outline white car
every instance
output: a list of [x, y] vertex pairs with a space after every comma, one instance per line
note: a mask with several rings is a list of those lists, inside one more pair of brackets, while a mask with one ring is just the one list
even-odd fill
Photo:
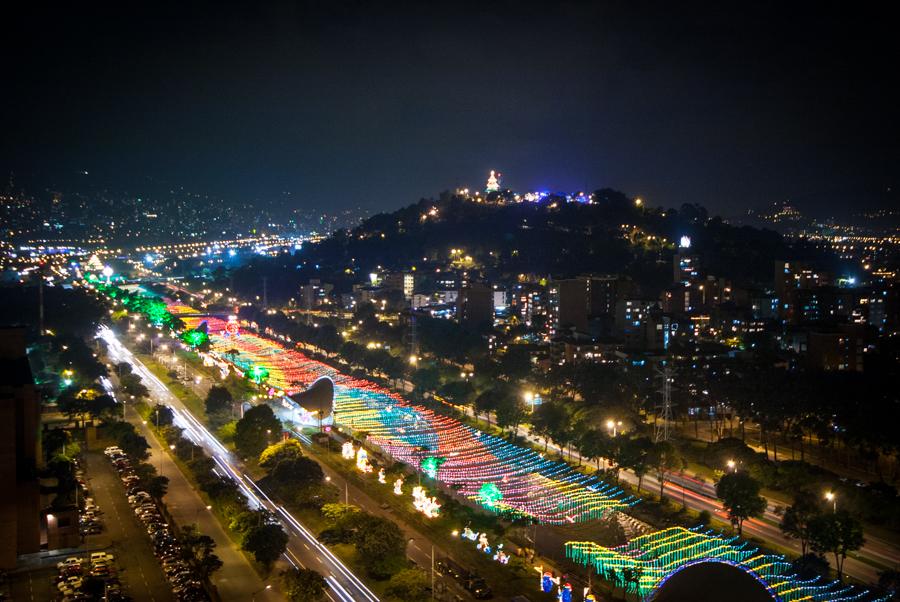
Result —
[[111, 563], [115, 557], [113, 555], [105, 552], [95, 552], [91, 554], [90, 559], [91, 563], [93, 564], [100, 561], [105, 561]]
[[76, 566], [81, 566], [81, 559], [77, 557], [70, 557], [65, 560], [57, 563], [57, 568], [60, 570], [71, 567]]

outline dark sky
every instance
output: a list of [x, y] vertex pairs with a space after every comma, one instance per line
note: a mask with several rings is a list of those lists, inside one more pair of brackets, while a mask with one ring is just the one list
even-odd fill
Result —
[[247, 2], [244, 7], [212, 2], [23, 3], [3, 18], [2, 66], [2, 169], [43, 184], [73, 188], [82, 169], [92, 181], [139, 192], [150, 179], [235, 198], [277, 198], [288, 190], [297, 205], [325, 207], [361, 205], [388, 210], [459, 185], [482, 187], [488, 169], [501, 169], [509, 188], [572, 191], [609, 186], [666, 206], [695, 201], [727, 215], [785, 198], [822, 213], [867, 205], [887, 205], [895, 200], [900, 151], [896, 20], [876, 3], [793, 2], [637, 3], [430, 2], [369, 4], [339, 1], [296, 3]]

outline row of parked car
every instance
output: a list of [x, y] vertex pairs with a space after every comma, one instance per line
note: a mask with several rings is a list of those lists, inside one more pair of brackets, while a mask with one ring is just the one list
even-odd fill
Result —
[[104, 552], [94, 552], [88, 557], [72, 556], [57, 564], [56, 586], [64, 602], [94, 600], [101, 596], [105, 600], [112, 602], [124, 602], [130, 599], [123, 593], [121, 584], [118, 578], [114, 555]]
[[79, 529], [82, 536], [98, 534], [102, 531], [103, 525], [101, 517], [102, 512], [96, 504], [90, 494], [83, 470], [76, 459], [75, 477], [79, 488]]
[[141, 487], [140, 480], [136, 475], [127, 456], [117, 447], [109, 447], [104, 451], [119, 474], [126, 488], [129, 503], [136, 515], [145, 527], [153, 545], [155, 554], [161, 565], [177, 599], [182, 602], [199, 602], [209, 600], [208, 596], [197, 576], [184, 560], [185, 555], [181, 545], [172, 533], [155, 500]]

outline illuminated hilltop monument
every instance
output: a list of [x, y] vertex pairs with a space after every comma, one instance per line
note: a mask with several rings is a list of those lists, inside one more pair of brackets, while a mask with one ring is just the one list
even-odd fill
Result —
[[497, 192], [500, 190], [502, 174], [497, 173], [493, 170], [491, 170], [486, 186], [485, 191], [487, 193]]

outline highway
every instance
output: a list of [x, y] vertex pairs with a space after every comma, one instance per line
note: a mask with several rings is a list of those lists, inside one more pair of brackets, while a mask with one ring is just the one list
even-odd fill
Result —
[[[280, 505], [270, 499], [243, 470], [241, 461], [217, 440], [187, 409], [175, 395], [120, 342], [114, 332], [102, 326], [97, 336], [106, 342], [110, 358], [115, 362], [127, 362], [151, 392], [152, 399], [171, 407], [175, 414], [175, 424], [184, 429], [185, 435], [206, 450], [216, 463], [223, 475], [228, 475], [238, 484], [253, 508], [265, 508], [278, 517], [290, 537], [285, 559], [292, 565], [316, 570], [324, 576], [330, 587], [326, 595], [334, 602], [378, 602], [378, 597], [305, 527]], [[263, 600], [262, 595], [257, 595], [257, 599]]]

